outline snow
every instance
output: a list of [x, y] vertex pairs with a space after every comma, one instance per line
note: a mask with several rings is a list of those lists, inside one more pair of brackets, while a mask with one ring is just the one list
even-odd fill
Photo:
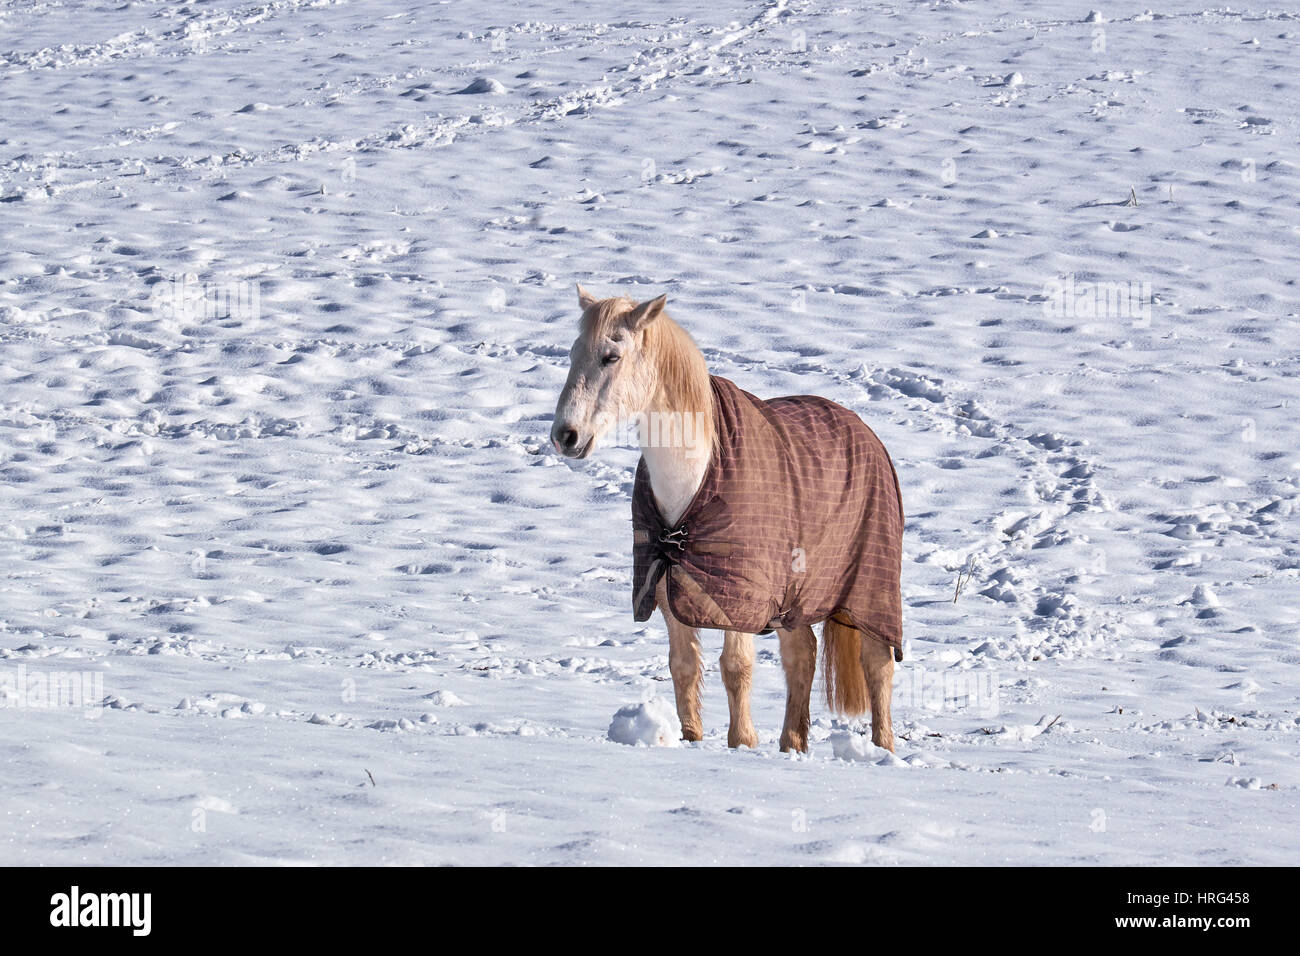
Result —
[[620, 744], [663, 747], [680, 745], [681, 729], [674, 703], [660, 698], [635, 704], [628, 704], [617, 711], [610, 724], [607, 735], [609, 740]]
[[829, 741], [834, 758], [839, 760], [872, 762], [880, 766], [905, 766], [909, 765], [887, 749], [875, 745], [862, 735], [848, 730], [839, 730], [830, 734]]
[[[1159, 5], [822, 4], [806, 0], [711, 5], [529, 2], [490, 8], [291, 0], [179, 4], [0, 3], [0, 827], [0, 864], [729, 863], [1211, 865], [1293, 863], [1300, 848], [1296, 622], [1300, 614], [1298, 359], [1297, 13], [1172, 0]], [[678, 747], [623, 746], [610, 739], [611, 717], [629, 702], [672, 699], [663, 623], [631, 621], [629, 500], [637, 452], [621, 446], [566, 464], [545, 438], [577, 325], [575, 281], [600, 294], [659, 295], [700, 343], [712, 370], [763, 396], [817, 392], [859, 411], [896, 458], [908, 519], [903, 575], [907, 648], [894, 691], [895, 759], [815, 702], [809, 755], [777, 752], [785, 692], [775, 636], [758, 638], [753, 705], [759, 747], [729, 751], [716, 634], [706, 635], [705, 740]], [[659, 739], [663, 708], [627, 720]]]
[[505, 86], [499, 81], [489, 77], [478, 77], [462, 90], [455, 91], [460, 94], [504, 94], [506, 90]]

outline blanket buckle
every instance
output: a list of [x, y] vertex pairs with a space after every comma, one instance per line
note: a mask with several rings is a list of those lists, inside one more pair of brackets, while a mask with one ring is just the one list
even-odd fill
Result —
[[677, 559], [684, 553], [687, 536], [687, 530], [684, 526], [673, 530], [661, 530], [658, 539], [661, 554], [672, 563], [676, 563]]

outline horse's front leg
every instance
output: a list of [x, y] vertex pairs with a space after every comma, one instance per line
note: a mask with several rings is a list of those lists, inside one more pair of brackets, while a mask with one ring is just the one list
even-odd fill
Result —
[[665, 621], [669, 636], [669, 666], [673, 681], [682, 739], [689, 741], [702, 740], [702, 726], [700, 714], [700, 693], [703, 670], [698, 631], [679, 622], [672, 614], [667, 597], [665, 580], [661, 578], [656, 589], [656, 601]]
[[780, 740], [781, 752], [794, 751], [807, 752], [810, 717], [810, 698], [816, 670], [816, 638], [811, 627], [804, 625], [793, 630], [777, 629], [782, 663], [786, 675], [787, 697], [784, 725]]
[[724, 635], [724, 647], [720, 660], [720, 668], [729, 703], [730, 717], [728, 744], [732, 748], [742, 746], [753, 748], [757, 746], [758, 740], [750, 717], [750, 695], [755, 654], [752, 635], [734, 631], [726, 631]]

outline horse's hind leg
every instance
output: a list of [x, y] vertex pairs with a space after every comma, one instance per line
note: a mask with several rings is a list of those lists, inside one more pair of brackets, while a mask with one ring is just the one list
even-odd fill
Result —
[[893, 647], [869, 633], [861, 633], [861, 653], [872, 717], [872, 742], [877, 746], [894, 751], [894, 742], [891, 715], [891, 704], [894, 666]]
[[755, 653], [751, 634], [727, 630], [724, 635], [724, 646], [720, 661], [720, 668], [728, 699], [730, 714], [728, 741], [730, 747], [756, 747], [758, 740], [751, 720], [749, 704]]
[[673, 616], [669, 607], [664, 580], [660, 579], [656, 591], [657, 603], [665, 621], [669, 635], [669, 665], [673, 680], [676, 703], [683, 740], [698, 741], [702, 739], [702, 725], [700, 715], [700, 688], [703, 671], [698, 631], [681, 623]]
[[816, 639], [811, 627], [804, 625], [793, 630], [777, 629], [782, 663], [786, 675], [787, 693], [785, 719], [780, 741], [781, 752], [795, 751], [806, 752], [810, 718], [810, 700], [816, 665]]

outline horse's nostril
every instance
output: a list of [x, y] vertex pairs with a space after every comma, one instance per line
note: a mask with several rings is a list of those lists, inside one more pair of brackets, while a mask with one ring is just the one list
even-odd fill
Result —
[[576, 431], [572, 429], [565, 429], [561, 435], [561, 439], [563, 446], [567, 449], [574, 449], [578, 442], [578, 436]]

